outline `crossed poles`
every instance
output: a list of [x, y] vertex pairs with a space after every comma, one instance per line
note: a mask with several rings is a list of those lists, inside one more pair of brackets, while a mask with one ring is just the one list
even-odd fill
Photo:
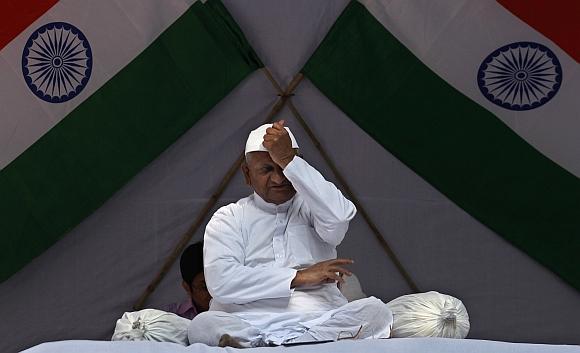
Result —
[[[414, 293], [421, 292], [377, 227], [372, 220], [339, 171], [330, 157], [306, 122], [298, 111], [290, 98], [294, 95], [294, 92], [304, 77], [302, 73], [297, 73], [284, 91], [265, 66], [261, 70], [271, 83], [279, 97], [267, 116], [263, 123], [270, 123], [286, 104], [294, 116], [300, 124], [332, 171], [347, 196], [353, 203], [409, 287]], [[187, 231], [183, 234], [173, 250], [166, 259], [162, 267], [137, 300], [133, 307], [134, 311], [142, 309], [149, 296], [153, 293], [161, 281], [173, 265], [196, 232], [204, 222], [209, 213], [218, 201], [233, 177], [240, 168], [245, 156], [243, 151], [226, 173], [214, 192]]]

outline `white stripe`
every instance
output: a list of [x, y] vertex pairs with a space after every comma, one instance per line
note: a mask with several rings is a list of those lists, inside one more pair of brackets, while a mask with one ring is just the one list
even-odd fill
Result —
[[[0, 149], [0, 170], [7, 165], [30, 146], [130, 62], [150, 44], [192, 5], [193, 0], [101, 0], [97, 1], [83, 0], [62, 0], [32, 24], [0, 51]], [[50, 22], [67, 22], [80, 29], [88, 39], [93, 53], [93, 65], [91, 77], [86, 87], [78, 96], [64, 103], [49, 103], [37, 98], [28, 87], [24, 80], [21, 65], [23, 49], [30, 35], [38, 28]]]
[[[562, 50], [557, 45], [516, 17], [494, 0], [441, 0], [437, 1], [425, 0], [394, 0], [390, 1], [370, 0], [360, 0], [378, 21], [432, 70], [458, 90], [494, 114], [520, 136], [546, 156], [580, 178], [580, 71], [578, 63]], [[477, 72], [483, 60], [491, 53], [504, 45], [521, 41], [530, 41], [545, 45], [555, 53], [561, 63], [563, 72], [563, 81], [559, 91], [552, 100], [540, 107], [526, 111], [512, 111], [493, 104], [484, 97], [477, 84]], [[489, 143], [493, 143], [492, 135]]]

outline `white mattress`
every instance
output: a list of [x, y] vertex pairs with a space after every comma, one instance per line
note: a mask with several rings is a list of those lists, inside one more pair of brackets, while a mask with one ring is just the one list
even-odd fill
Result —
[[[243, 353], [273, 353], [282, 350], [297, 353], [350, 353], [354, 352], [375, 353], [436, 353], [440, 352], [451, 353], [547, 353], [580, 353], [580, 346], [515, 343], [466, 339], [418, 338], [399, 338], [399, 339], [344, 341], [329, 343], [281, 348], [280, 347], [245, 349]], [[185, 352], [208, 353], [221, 353], [237, 351], [237, 349], [212, 347], [202, 344], [194, 344], [187, 347], [171, 343], [118, 341], [114, 342], [102, 341], [60, 341], [40, 344], [23, 352], [29, 353], [101, 353], [105, 352], [116, 353], [178, 353]]]

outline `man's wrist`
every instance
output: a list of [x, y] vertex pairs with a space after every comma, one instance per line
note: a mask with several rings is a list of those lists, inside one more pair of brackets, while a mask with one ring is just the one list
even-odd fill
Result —
[[297, 271], [295, 276], [293, 280], [291, 281], [290, 288], [294, 288], [299, 286], [302, 285], [302, 274], [300, 269], [299, 271]]
[[295, 154], [293, 154], [289, 156], [281, 159], [280, 158], [279, 165], [282, 169], [285, 169], [288, 164], [294, 159]]

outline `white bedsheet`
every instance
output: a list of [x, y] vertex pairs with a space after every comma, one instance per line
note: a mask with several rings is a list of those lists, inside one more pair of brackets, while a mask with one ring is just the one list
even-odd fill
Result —
[[[397, 339], [349, 341], [348, 340], [330, 343], [289, 347], [277, 347], [245, 349], [243, 353], [278, 353], [283, 350], [289, 353], [350, 353], [354, 352], [375, 353], [440, 353], [562, 353], [580, 353], [580, 346], [513, 343], [466, 339], [420, 338], [399, 338]], [[172, 343], [146, 342], [137, 342], [79, 341], [59, 341], [57, 342], [44, 343], [23, 351], [28, 353], [168, 353], [194, 352], [199, 353], [222, 353], [238, 351], [233, 348], [226, 348], [210, 347], [203, 344], [194, 344], [187, 347]]]

